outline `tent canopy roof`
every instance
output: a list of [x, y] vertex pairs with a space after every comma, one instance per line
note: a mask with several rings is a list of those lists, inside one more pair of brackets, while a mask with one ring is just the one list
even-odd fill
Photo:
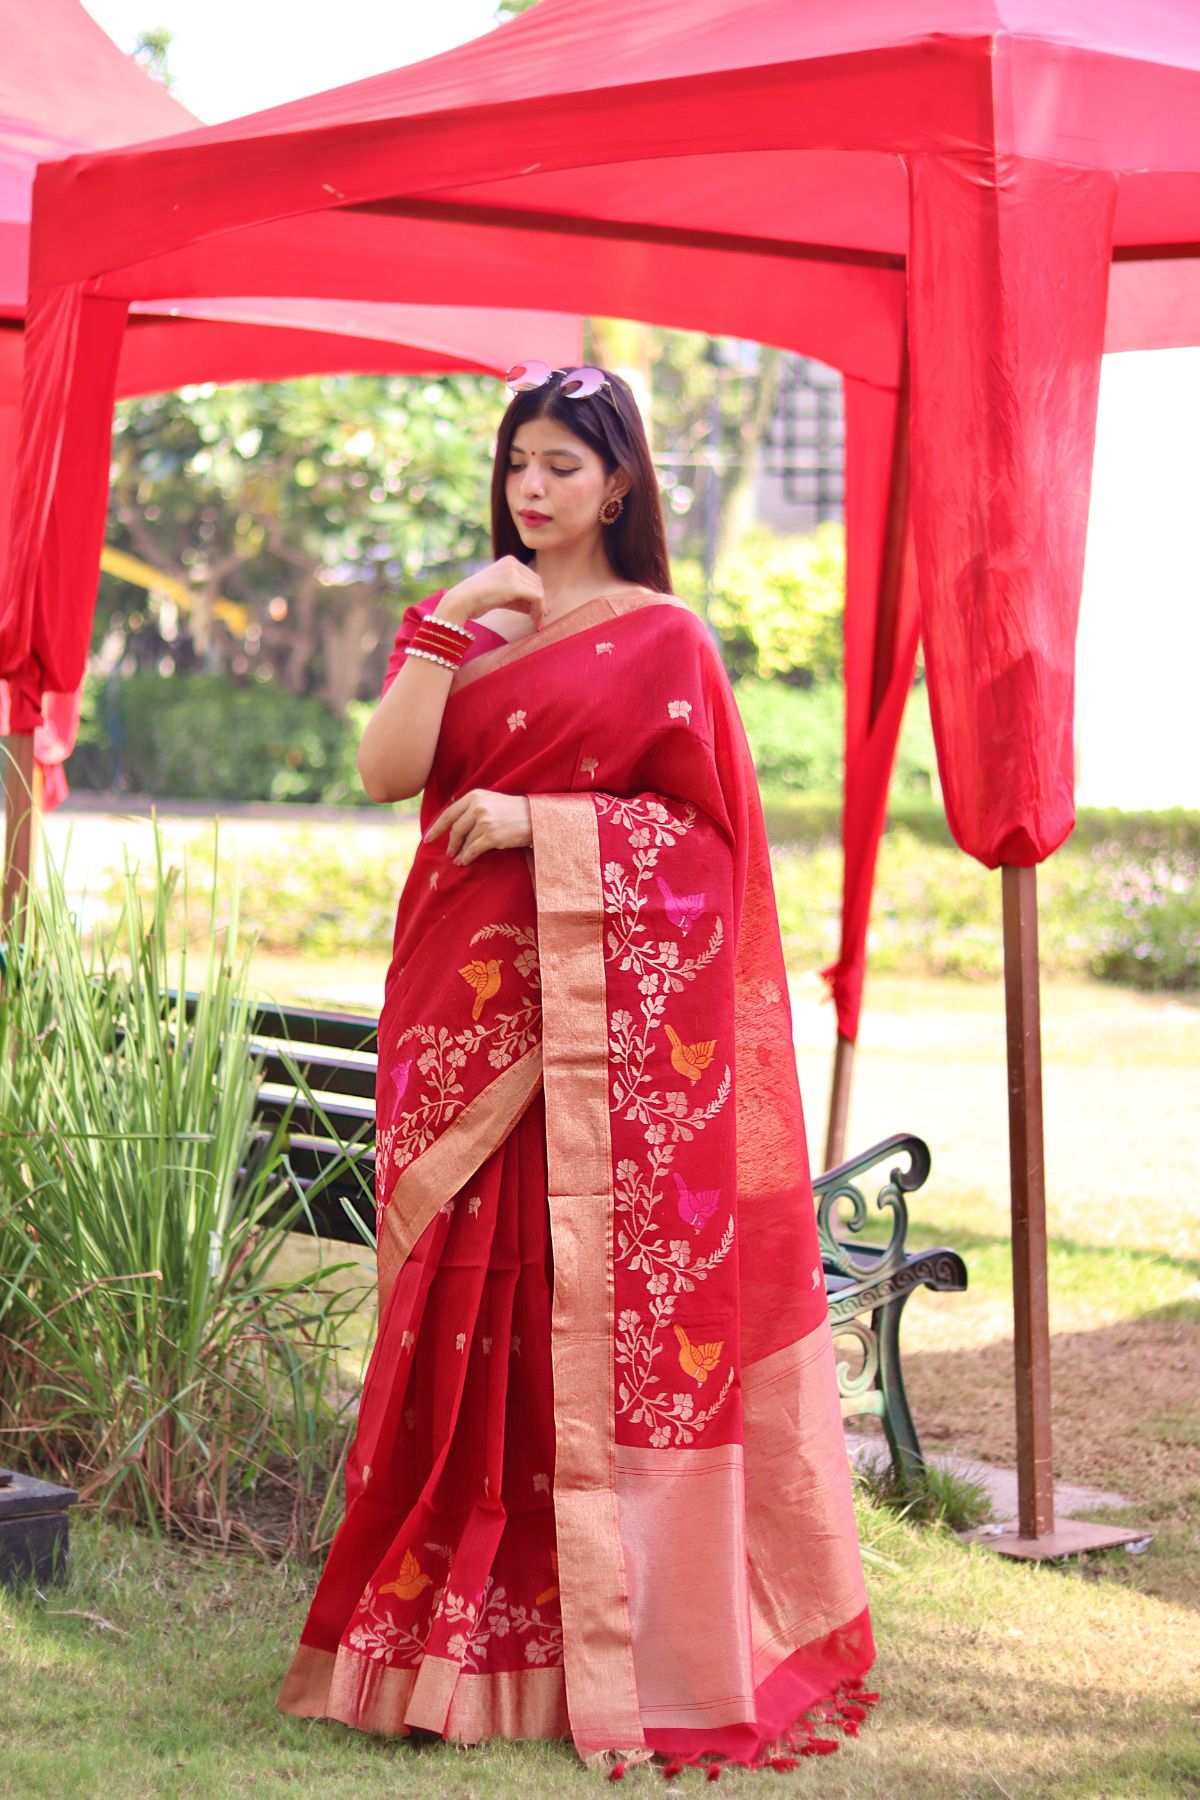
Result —
[[30, 198], [36, 166], [40, 161], [193, 130], [200, 122], [115, 45], [75, 0], [21, 0], [0, 10], [3, 50], [0, 56], [0, 314], [23, 312], [28, 271]]
[[[1176, 296], [1181, 278], [1162, 259], [1194, 260], [1200, 242], [1200, 11], [1191, 0], [1152, 0], [1135, 11], [1121, 0], [855, 0], [831, 9], [783, 0], [612, 0], [600, 12], [571, 0], [544, 1], [479, 39], [426, 61], [238, 120], [118, 152], [79, 156], [42, 168], [32, 276], [39, 286], [86, 281], [95, 292], [133, 301], [267, 293], [438, 303], [459, 283], [474, 301], [645, 318], [796, 347], [870, 380], [892, 380], [909, 224], [908, 166], [912, 159], [954, 153], [999, 168], [1015, 156], [1121, 172], [1113, 241], [1118, 259], [1154, 254], [1137, 279], [1139, 294]], [[1200, 276], [1193, 267], [1183, 277], [1187, 305], [1141, 306], [1148, 323], [1117, 328], [1113, 346], [1190, 341], [1180, 325]]]
[[[468, 306], [424, 306], [356, 295], [351, 298], [276, 297], [229, 298], [219, 284], [209, 289], [201, 306], [160, 287], [143, 309], [164, 316], [140, 320], [122, 355], [117, 391], [128, 394], [169, 388], [187, 380], [279, 379], [312, 369], [431, 373], [450, 370], [492, 373], [507, 347], [515, 358], [530, 341], [546, 345], [555, 357], [578, 356], [579, 319], [522, 308], [519, 313]], [[20, 323], [26, 311], [33, 184], [38, 162], [148, 140], [206, 133], [193, 114], [117, 47], [76, 0], [0, 0], [0, 314], [0, 318]], [[15, 402], [21, 379], [20, 343], [15, 339], [0, 345], [0, 404]]]

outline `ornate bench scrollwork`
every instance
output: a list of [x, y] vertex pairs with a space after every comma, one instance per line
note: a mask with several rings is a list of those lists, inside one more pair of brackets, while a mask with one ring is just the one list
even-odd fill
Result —
[[[835, 1348], [849, 1350], [850, 1360], [839, 1360], [838, 1376], [843, 1418], [869, 1413], [881, 1418], [898, 1483], [904, 1485], [925, 1466], [902, 1379], [899, 1340], [900, 1317], [909, 1296], [920, 1285], [944, 1291], [965, 1291], [968, 1275], [961, 1255], [945, 1247], [907, 1253], [908, 1210], [906, 1196], [922, 1186], [930, 1173], [931, 1157], [925, 1141], [911, 1134], [896, 1134], [814, 1180], [818, 1209], [818, 1228]], [[892, 1165], [875, 1198], [875, 1215], [891, 1212], [891, 1230], [886, 1243], [850, 1242], [842, 1233], [861, 1236], [872, 1216], [859, 1179], [903, 1154], [909, 1166]]]

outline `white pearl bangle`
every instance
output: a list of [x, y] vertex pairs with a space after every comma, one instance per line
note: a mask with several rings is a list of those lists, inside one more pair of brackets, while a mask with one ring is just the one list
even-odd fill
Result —
[[474, 642], [473, 633], [466, 627], [434, 611], [427, 616], [428, 620], [463, 636], [470, 642]]
[[425, 658], [452, 670], [458, 667], [458, 664], [432, 652], [411, 645], [406, 648], [405, 656], [416, 656]]

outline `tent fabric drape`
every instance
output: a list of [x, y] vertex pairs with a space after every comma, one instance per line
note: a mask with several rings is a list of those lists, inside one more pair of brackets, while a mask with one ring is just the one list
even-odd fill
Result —
[[45, 579], [30, 572], [9, 653], [0, 666], [0, 729], [33, 734], [43, 775], [42, 810], [51, 811], [68, 792], [63, 765], [74, 747], [97, 582], [108, 469], [111, 398], [174, 388], [191, 381], [276, 380], [325, 371], [435, 375], [450, 370], [487, 371], [533, 342], [560, 363], [579, 360], [580, 320], [574, 315], [505, 307], [279, 299], [230, 300], [214, 294], [198, 305], [172, 297], [160, 307], [136, 310], [123, 334], [114, 323], [124, 306], [93, 302], [83, 283], [28, 294], [32, 192], [38, 159], [187, 131], [199, 121], [109, 39], [76, 0], [0, 0], [0, 378], [0, 567], [8, 545], [27, 306], [36, 338], [25, 417], [41, 441], [40, 462], [23, 476], [18, 556], [46, 560]]

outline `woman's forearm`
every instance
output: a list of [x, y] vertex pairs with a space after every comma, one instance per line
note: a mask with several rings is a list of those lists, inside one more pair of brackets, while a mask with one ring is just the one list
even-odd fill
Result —
[[[454, 671], [425, 657], [405, 656], [396, 676], [365, 728], [357, 754], [357, 767], [368, 797], [382, 803], [409, 798], [424, 789], [434, 759], [445, 706]], [[450, 598], [451, 590], [438, 603], [431, 616], [463, 624], [467, 620]]]

